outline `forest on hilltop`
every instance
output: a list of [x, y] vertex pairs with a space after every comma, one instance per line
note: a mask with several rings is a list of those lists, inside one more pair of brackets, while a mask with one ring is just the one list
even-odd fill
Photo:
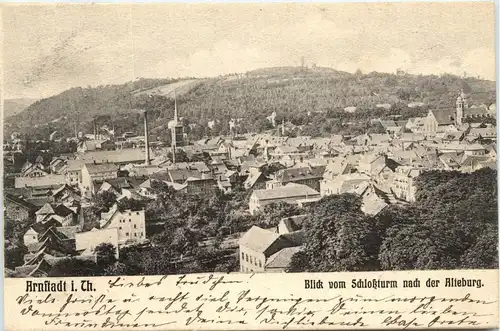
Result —
[[[191, 124], [187, 132], [191, 141], [204, 136], [229, 133], [228, 119], [233, 118], [242, 118], [238, 132], [261, 131], [270, 128], [266, 118], [275, 110], [278, 123], [283, 119], [299, 126], [310, 126], [314, 123], [327, 123], [325, 128], [313, 134], [341, 133], [345, 123], [351, 121], [365, 122], [371, 118], [393, 115], [401, 115], [406, 118], [425, 114], [428, 108], [454, 107], [455, 98], [460, 88], [471, 94], [473, 104], [490, 104], [495, 102], [495, 82], [471, 78], [464, 78], [448, 74], [437, 76], [380, 73], [374, 72], [366, 74], [359, 72], [352, 74], [327, 68], [282, 67], [261, 69], [242, 74], [235, 74], [206, 79], [188, 92], [177, 97], [178, 109], [186, 127]], [[29, 133], [31, 138], [46, 139], [51, 132], [58, 131], [67, 137], [74, 135], [75, 125], [77, 130], [88, 133], [92, 132], [92, 119], [97, 118], [99, 125], [114, 125], [118, 134], [132, 130], [141, 135], [142, 127], [137, 127], [141, 114], [133, 109], [144, 108], [149, 109], [152, 132], [168, 140], [166, 125], [173, 116], [174, 104], [172, 99], [159, 95], [146, 95], [137, 92], [176, 82], [182, 79], [141, 79], [127, 84], [70, 89], [58, 95], [35, 102], [24, 111], [6, 120], [4, 134], [15, 132]], [[423, 108], [408, 108], [408, 102], [424, 102]], [[351, 114], [344, 112], [344, 107], [357, 106], [357, 111]], [[389, 102], [392, 106], [388, 111], [375, 106]], [[219, 121], [211, 130], [207, 128], [208, 121]]]

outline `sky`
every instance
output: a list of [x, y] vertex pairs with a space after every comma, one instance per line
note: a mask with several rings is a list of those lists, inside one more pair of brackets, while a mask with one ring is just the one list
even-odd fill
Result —
[[4, 98], [41, 98], [53, 95], [75, 86], [83, 87], [122, 83], [140, 78], [197, 77], [216, 76], [231, 73], [240, 73], [259, 68], [278, 66], [299, 66], [303, 57], [306, 65], [323, 66], [350, 72], [395, 72], [399, 68], [413, 74], [434, 74], [451, 73], [495, 80], [494, 15], [494, 3], [398, 3], [290, 4], [265, 3], [251, 4], [91, 4], [12, 5], [4, 7], [2, 12], [3, 32], [2, 55]]

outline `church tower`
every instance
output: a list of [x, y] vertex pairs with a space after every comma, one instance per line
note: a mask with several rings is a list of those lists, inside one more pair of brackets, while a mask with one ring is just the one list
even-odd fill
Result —
[[467, 100], [467, 99], [462, 89], [461, 91], [457, 98], [456, 103], [456, 118], [455, 120], [457, 125], [463, 125], [464, 109], [468, 107]]
[[181, 122], [179, 122], [178, 115], [176, 97], [175, 89], [174, 91], [174, 119], [168, 123], [168, 126], [171, 131], [172, 149], [173, 163], [175, 163], [175, 156], [177, 147], [184, 146], [184, 130], [183, 126]]

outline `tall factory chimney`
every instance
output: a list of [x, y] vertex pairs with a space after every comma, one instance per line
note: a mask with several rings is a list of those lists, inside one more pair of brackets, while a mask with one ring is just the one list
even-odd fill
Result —
[[94, 140], [97, 140], [97, 129], [96, 124], [96, 120], [94, 117], [93, 122], [93, 130]]
[[149, 140], [148, 121], [147, 114], [147, 110], [144, 110], [144, 126], [145, 146], [145, 150], [146, 148], [145, 155], [145, 165], [150, 165], [150, 155]]
[[172, 162], [175, 163], [176, 161], [176, 157], [177, 147], [184, 146], [184, 139], [183, 126], [181, 122], [179, 122], [176, 95], [176, 90], [174, 90], [174, 118], [168, 122], [168, 127], [171, 131], [171, 142], [172, 158]]
[[178, 121], [177, 105], [176, 98], [176, 91], [174, 88], [174, 124], [172, 128], [172, 161], [174, 165], [176, 162], [176, 148], [177, 144], [176, 137], [176, 128]]

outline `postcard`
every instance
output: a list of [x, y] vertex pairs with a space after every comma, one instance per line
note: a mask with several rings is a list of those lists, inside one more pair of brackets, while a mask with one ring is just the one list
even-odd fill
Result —
[[2, 101], [5, 330], [129, 330], [438, 329], [498, 328], [499, 324], [497, 142], [494, 2], [308, 3], [156, 3], [4, 4], [0, 5]]

